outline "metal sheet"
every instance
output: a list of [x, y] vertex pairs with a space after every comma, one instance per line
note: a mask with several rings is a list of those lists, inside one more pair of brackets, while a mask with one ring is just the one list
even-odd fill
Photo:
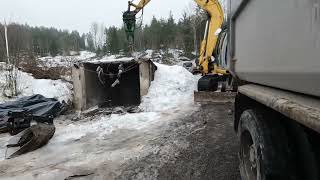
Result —
[[235, 22], [235, 39], [234, 43], [236, 64], [235, 65], [235, 70], [238, 77], [243, 80], [288, 90], [320, 97], [320, 15], [319, 10], [320, 0], [284, 0], [280, 1], [276, 0], [251, 0], [239, 15]]

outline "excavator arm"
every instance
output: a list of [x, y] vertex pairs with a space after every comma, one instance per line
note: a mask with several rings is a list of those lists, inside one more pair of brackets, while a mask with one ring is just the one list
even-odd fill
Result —
[[[125, 27], [126, 34], [128, 41], [130, 51], [133, 52], [134, 50], [133, 43], [134, 45], [134, 32], [136, 28], [136, 14], [137, 14], [152, 0], [139, 0], [141, 1], [137, 4], [134, 4], [132, 1], [128, 1], [128, 10], [123, 13], [123, 19]], [[131, 7], [133, 7], [136, 9], [131, 11]]]
[[[216, 50], [219, 39], [219, 34], [221, 30], [222, 25], [224, 21], [224, 14], [222, 6], [218, 0], [194, 0], [201, 8], [207, 12], [208, 16], [205, 32], [203, 40], [201, 44], [199, 62], [199, 69], [203, 76], [199, 81], [198, 86], [199, 91], [205, 90], [215, 91], [218, 87], [218, 82], [225, 81], [225, 77], [229, 76], [229, 72], [225, 69], [220, 67], [218, 60], [215, 60], [213, 57]], [[134, 35], [135, 19], [135, 15], [141, 11], [151, 0], [140, 0], [139, 4], [135, 4], [131, 2], [128, 3], [128, 11], [124, 12], [123, 19], [125, 24], [127, 36], [129, 42], [129, 46], [133, 47]], [[129, 9], [134, 6], [136, 9], [132, 11]]]
[[195, 0], [198, 5], [208, 13], [209, 17], [207, 21], [205, 32], [203, 40], [201, 44], [199, 61], [199, 65], [200, 69], [203, 74], [207, 74], [211, 73], [218, 74], [227, 74], [227, 71], [221, 68], [215, 62], [211, 62], [213, 61], [212, 57], [217, 45], [218, 40], [219, 30], [221, 31], [220, 27], [221, 28], [224, 21], [224, 13], [221, 5], [219, 1], [217, 0]]
[[130, 12], [130, 7], [132, 6], [136, 8], [134, 11], [136, 14], [140, 12], [151, 0], [142, 0], [137, 4], [135, 4], [130, 1], [128, 2], [129, 6], [128, 9]]
[[[214, 73], [217, 74], [227, 74], [226, 70], [221, 69], [216, 63], [213, 63], [211, 58], [216, 47], [218, 39], [218, 34], [217, 32], [221, 27], [224, 21], [224, 13], [221, 5], [218, 0], [194, 0], [201, 8], [207, 12], [209, 16], [206, 27], [204, 38], [201, 44], [199, 62], [200, 71], [204, 74]], [[139, 4], [135, 4], [130, 1], [128, 3], [128, 8], [127, 15], [134, 16], [142, 10], [151, 0], [140, 0]], [[136, 21], [132, 18], [124, 17], [125, 24], [130, 24], [126, 27], [134, 27], [133, 23]], [[134, 39], [133, 30], [129, 28], [129, 32], [126, 33], [129, 34], [131, 41]], [[131, 11], [130, 8], [135, 6], [135, 10]], [[131, 25], [130, 23], [128, 20], [131, 20]]]

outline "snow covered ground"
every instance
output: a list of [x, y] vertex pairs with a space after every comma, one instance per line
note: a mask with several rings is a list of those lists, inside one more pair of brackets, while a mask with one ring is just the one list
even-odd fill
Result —
[[[92, 118], [84, 118], [77, 122], [71, 122], [68, 117], [62, 121], [56, 120], [56, 132], [54, 136], [48, 144], [42, 148], [35, 151], [18, 157], [13, 159], [0, 161], [0, 179], [64, 179], [69, 176], [89, 171], [100, 172], [97, 179], [108, 179], [105, 169], [98, 169], [103, 166], [111, 171], [132, 158], [139, 158], [147, 155], [156, 150], [148, 145], [148, 141], [155, 137], [156, 132], [161, 132], [165, 125], [178, 116], [180, 117], [189, 114], [196, 109], [193, 104], [193, 93], [196, 88], [197, 81], [200, 77], [194, 76], [181, 66], [171, 66], [156, 64], [159, 67], [155, 74], [155, 78], [151, 86], [147, 95], [143, 97], [142, 102], [139, 106], [144, 112], [129, 114], [98, 115]], [[9, 137], [1, 134], [0, 139], [1, 146], [0, 153], [3, 153], [4, 143]], [[39, 88], [38, 92], [43, 92], [37, 83], [33, 82], [32, 84], [35, 89]], [[46, 83], [51, 85], [56, 81], [50, 81]], [[42, 81], [38, 84], [43, 84]]]
[[29, 96], [35, 94], [40, 94], [48, 98], [55, 98], [62, 102], [63, 101], [67, 102], [72, 101], [73, 95], [72, 88], [72, 84], [65, 82], [61, 80], [38, 79], [35, 79], [30, 75], [26, 73], [22, 72], [20, 72], [17, 80], [18, 86], [18, 88], [20, 92], [20, 96]]
[[173, 65], [175, 66], [169, 66], [156, 63], [156, 66], [159, 68], [155, 74], [155, 78], [150, 87], [148, 94], [143, 98], [141, 103], [140, 108], [148, 112], [159, 112], [168, 110], [183, 106], [187, 106], [193, 104], [193, 94], [197, 86], [197, 82], [200, 77], [192, 75], [191, 73], [181, 66]]
[[[34, 94], [41, 94], [47, 97], [52, 98], [56, 98], [61, 101], [63, 100], [67, 101], [72, 100], [72, 85], [68, 83], [61, 80], [54, 80], [35, 79], [30, 75], [26, 73], [20, 72], [18, 78], [18, 86], [19, 96], [28, 96]], [[105, 56], [101, 58], [97, 58], [95, 53], [90, 52], [86, 51], [80, 51], [78, 55], [69, 56], [43, 57], [39, 58], [40, 63], [39, 66], [42, 67], [63, 67], [72, 68], [73, 63], [81, 61], [90, 61], [97, 62], [119, 60], [123, 60], [125, 61], [133, 59], [131, 58], [118, 58], [118, 56], [114, 55]], [[178, 49], [169, 49], [165, 52], [161, 50], [159, 51], [148, 49], [148, 50], [135, 54], [138, 56], [142, 54], [144, 55], [144, 58], [150, 58], [157, 62], [162, 62], [164, 54], [169, 53], [173, 58], [168, 61], [172, 61], [171, 64], [177, 64], [181, 65], [182, 60], [178, 59], [183, 57], [185, 61], [186, 59], [182, 56], [184, 52]], [[180, 76], [181, 82], [174, 82], [170, 81], [166, 87], [169, 88], [175, 88], [178, 86], [183, 85], [184, 81], [181, 77], [183, 73], [182, 68], [172, 67], [162, 70], [167, 74], [171, 72], [174, 69], [180, 72]], [[0, 90], [3, 89], [5, 82], [5, 76], [3, 71], [0, 71]], [[0, 92], [0, 103], [8, 99], [4, 97], [2, 92]], [[70, 75], [61, 75], [64, 79], [71, 80]], [[156, 89], [150, 92], [152, 93], [158, 93], [161, 91]], [[168, 106], [173, 106], [174, 103], [170, 103], [166, 98]], [[186, 82], [191, 80], [190, 76], [186, 76], [187, 78]], [[142, 103], [141, 107], [147, 108], [147, 106]], [[148, 100], [148, 95], [144, 101], [147, 102]], [[163, 77], [156, 77], [159, 78], [165, 78]], [[166, 93], [167, 93], [168, 89], [167, 88]], [[161, 69], [158, 71], [162, 71]]]
[[144, 51], [140, 52], [136, 52], [132, 55], [135, 57], [140, 57], [146, 59], [151, 59], [153, 62], [162, 63], [174, 65], [178, 65], [185, 61], [191, 61], [191, 59], [187, 57], [183, 56], [185, 55], [185, 52], [183, 50], [177, 49], [172, 49], [170, 48], [166, 50], [156, 50], [148, 49]]
[[[63, 101], [67, 102], [72, 101], [73, 95], [72, 88], [72, 84], [69, 83], [61, 80], [38, 79], [34, 79], [30, 74], [23, 72], [19, 71], [17, 75], [17, 83], [18, 97], [34, 95], [35, 94], [40, 94], [48, 98], [55, 98], [62, 102]], [[4, 102], [5, 100], [9, 100], [3, 94], [3, 88], [5, 84], [6, 80], [6, 72], [4, 71], [0, 71], [0, 103]]]
[[[117, 59], [123, 56], [115, 55], [107, 55], [101, 58], [97, 58], [95, 53], [87, 51], [80, 51], [78, 55], [62, 56], [51, 57], [51, 56], [37, 58], [41, 62], [39, 66], [52, 67], [68, 67], [72, 66], [72, 64], [76, 62], [96, 60], [104, 60]], [[170, 48], [166, 50], [156, 50], [148, 49], [144, 51], [134, 53], [134, 56], [137, 57], [142, 56], [142, 58], [148, 58], [161, 63], [163, 62], [165, 55], [170, 56], [169, 61], [172, 61], [171, 64], [176, 64], [182, 61], [186, 61], [191, 60], [183, 55], [186, 53], [182, 50], [178, 49], [172, 49]], [[75, 52], [71, 53], [69, 54], [75, 54]]]
[[91, 63], [96, 64], [96, 63], [99, 64], [99, 63], [112, 62], [116, 61], [119, 62], [127, 62], [133, 60], [133, 58], [132, 57], [128, 57], [116, 58], [116, 57], [112, 55], [113, 56], [106, 56], [100, 59], [95, 59], [90, 61]]
[[42, 66], [49, 67], [60, 67], [58, 66], [68, 67], [72, 66], [74, 62], [89, 60], [95, 57], [96, 55], [95, 53], [86, 51], [81, 51], [80, 50], [79, 55], [69, 56], [60, 56], [50, 57], [52, 56], [43, 57], [39, 58], [40, 62], [41, 62]]
[[126, 129], [130, 128], [138, 130], [158, 121], [161, 119], [161, 113], [178, 109], [182, 109], [193, 105], [193, 94], [196, 89], [197, 82], [199, 77], [193, 75], [180, 66], [171, 66], [156, 64], [158, 68], [155, 74], [155, 78], [151, 85], [148, 93], [142, 100], [142, 102], [139, 107], [144, 111], [140, 113], [119, 115], [117, 114], [106, 117], [99, 117], [97, 121], [84, 123], [80, 125], [71, 124], [62, 130], [57, 132], [57, 141], [62, 141], [70, 139], [78, 139], [85, 136], [87, 134], [101, 131], [98, 137], [100, 137], [111, 133], [115, 130], [124, 128]]
[[[29, 96], [35, 94], [40, 94], [48, 98], [56, 98], [61, 101], [66, 101], [64, 102], [72, 101], [73, 88], [71, 84], [62, 80], [39, 79], [35, 79], [32, 75], [19, 71], [17, 76], [18, 92], [18, 97], [25, 96]], [[44, 67], [64, 67], [71, 68], [75, 62], [92, 60], [97, 55], [91, 52], [85, 51], [80, 51], [78, 55], [68, 56], [60, 56], [52, 57], [50, 56], [46, 57], [42, 57], [38, 59], [40, 61], [39, 68]], [[6, 79], [6, 73], [3, 68], [0, 68], [0, 104], [7, 100], [13, 100], [16, 98], [9, 99], [4, 96], [3, 91], [5, 85]], [[63, 75], [64, 79], [70, 80], [71, 77]]]

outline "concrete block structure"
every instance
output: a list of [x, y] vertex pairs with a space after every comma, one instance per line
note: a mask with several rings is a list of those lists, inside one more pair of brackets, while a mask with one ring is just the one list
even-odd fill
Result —
[[145, 60], [141, 59], [137, 60], [126, 58], [121, 58], [123, 59], [94, 61], [82, 62], [73, 66], [72, 71], [72, 76], [74, 88], [74, 105], [76, 110], [81, 111], [88, 109], [95, 106], [104, 107], [121, 106], [136, 105], [140, 104], [142, 96], [146, 95], [151, 84], [154, 78], [154, 74], [157, 68], [153, 62], [149, 60]]

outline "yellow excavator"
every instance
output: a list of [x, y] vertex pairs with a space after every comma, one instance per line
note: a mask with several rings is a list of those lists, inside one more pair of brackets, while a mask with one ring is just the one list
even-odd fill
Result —
[[[208, 19], [206, 23], [206, 27], [203, 40], [201, 44], [199, 61], [198, 62], [198, 68], [203, 76], [198, 83], [198, 91], [217, 91], [220, 83], [221, 91], [226, 91], [226, 83], [231, 77], [228, 71], [224, 62], [221, 57], [220, 53], [226, 54], [226, 50], [222, 51], [223, 47], [228, 47], [222, 44], [227, 42], [227, 36], [226, 29], [222, 29], [224, 21], [224, 14], [222, 6], [218, 0], [194, 0], [202, 9], [206, 11], [208, 15]], [[139, 4], [135, 4], [131, 1], [128, 2], [128, 9], [123, 14], [123, 19], [127, 36], [129, 43], [130, 48], [133, 49], [134, 36], [134, 32], [136, 24], [136, 15], [152, 0], [140, 0]], [[134, 10], [131, 10], [131, 7], [134, 7]]]

